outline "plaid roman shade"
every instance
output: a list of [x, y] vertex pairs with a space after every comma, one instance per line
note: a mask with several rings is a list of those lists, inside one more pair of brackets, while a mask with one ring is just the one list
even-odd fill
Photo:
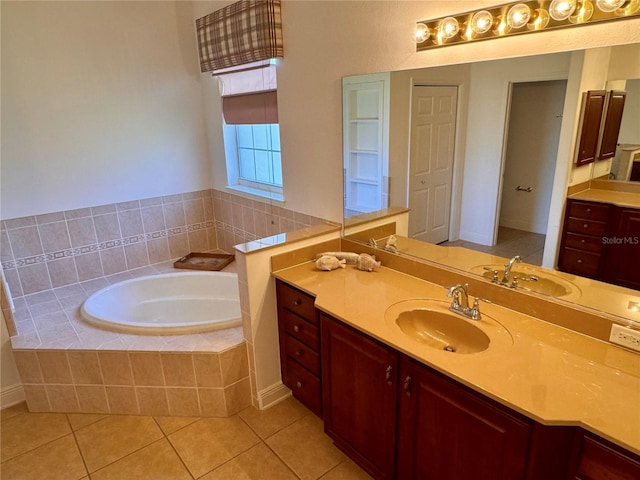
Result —
[[263, 60], [283, 57], [283, 46], [281, 26], [281, 0], [242, 0], [196, 20], [197, 34], [201, 71], [205, 72], [218, 70]]

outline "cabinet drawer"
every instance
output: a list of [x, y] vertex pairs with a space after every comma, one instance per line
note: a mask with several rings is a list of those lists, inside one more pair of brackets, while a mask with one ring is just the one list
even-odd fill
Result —
[[578, 467], [578, 478], [589, 479], [631, 480], [640, 478], [640, 463], [637, 461], [611, 449], [592, 438], [586, 437], [584, 439], [583, 448]]
[[286, 284], [279, 282], [277, 286], [278, 306], [291, 311], [304, 318], [308, 321], [318, 325], [317, 313], [314, 306], [314, 298]]
[[598, 204], [586, 202], [574, 201], [570, 201], [568, 208], [568, 216], [573, 217], [590, 220], [601, 221], [606, 222], [609, 210], [609, 205]]
[[291, 389], [294, 396], [317, 415], [321, 415], [322, 411], [322, 407], [321, 384], [320, 379], [312, 374], [293, 360], [287, 358], [287, 363], [286, 368], [287, 376], [284, 380], [285, 385]]
[[294, 360], [302, 365], [316, 375], [320, 376], [320, 358], [319, 354], [304, 344], [300, 342], [290, 335], [286, 334], [285, 336], [284, 345], [286, 355], [292, 360]]
[[566, 233], [565, 246], [573, 249], [595, 253], [600, 253], [603, 245], [602, 238], [572, 233]]
[[600, 255], [569, 248], [564, 248], [561, 254], [560, 266], [561, 270], [570, 273], [592, 277], [597, 275], [599, 269]]
[[606, 223], [602, 222], [571, 217], [568, 222], [567, 229], [567, 233], [575, 233], [594, 236], [598, 236], [602, 237], [604, 235], [606, 228]]
[[318, 326], [313, 324], [294, 314], [286, 310], [282, 310], [280, 316], [280, 320], [283, 324], [284, 330], [287, 333], [316, 351], [319, 351], [320, 344]]

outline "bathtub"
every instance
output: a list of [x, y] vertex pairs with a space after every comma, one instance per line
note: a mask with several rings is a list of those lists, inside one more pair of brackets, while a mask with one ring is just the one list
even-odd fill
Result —
[[241, 318], [237, 277], [236, 273], [214, 272], [181, 272], [147, 276], [123, 281], [104, 288], [96, 292], [86, 299], [81, 308], [81, 314], [84, 320], [95, 326], [113, 331], [151, 335], [170, 335], [196, 333], [241, 326]]

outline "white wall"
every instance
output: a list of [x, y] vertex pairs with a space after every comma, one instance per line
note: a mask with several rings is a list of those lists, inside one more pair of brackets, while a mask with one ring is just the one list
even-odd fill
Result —
[[200, 87], [200, 78], [191, 12], [179, 2], [20, 2], [2, 1], [2, 153], [1, 215], [3, 219], [210, 188], [210, 173]]
[[0, 408], [4, 408], [21, 401], [24, 400], [24, 393], [11, 348], [10, 339], [5, 322], [4, 315], [0, 311], [0, 404]]
[[640, 144], [640, 78], [626, 82], [626, 90], [627, 94], [625, 102], [625, 107], [623, 115], [620, 133], [618, 143], [635, 144]]

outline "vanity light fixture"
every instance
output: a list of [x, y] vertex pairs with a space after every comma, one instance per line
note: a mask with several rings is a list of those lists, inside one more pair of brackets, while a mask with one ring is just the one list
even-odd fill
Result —
[[439, 47], [514, 35], [596, 23], [600, 22], [620, 20], [640, 16], [640, 0], [539, 0], [537, 1], [521, 1], [420, 22], [416, 23], [415, 36], [418, 51]]

